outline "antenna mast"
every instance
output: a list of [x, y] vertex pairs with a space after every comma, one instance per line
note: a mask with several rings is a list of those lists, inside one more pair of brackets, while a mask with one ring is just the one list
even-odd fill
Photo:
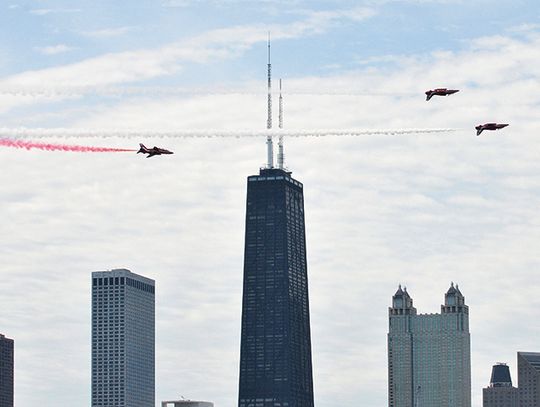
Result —
[[279, 82], [279, 88], [280, 92], [279, 99], [279, 128], [282, 129], [283, 127], [283, 105], [282, 88], [282, 79], [280, 79]]
[[[272, 129], [272, 108], [271, 85], [271, 72], [270, 35], [270, 31], [268, 34], [268, 62], [267, 66], [268, 84], [267, 115], [267, 129]], [[272, 136], [268, 134], [267, 139], [267, 168], [273, 168], [273, 145]]]
[[[278, 144], [278, 158], [277, 156], [278, 164], [278, 169], [284, 169], [284, 152], [283, 139], [283, 135], [280, 134]], [[279, 83], [279, 88], [280, 92], [279, 99], [279, 129], [283, 129], [283, 99], [281, 89], [282, 91], [282, 81], [280, 78]]]

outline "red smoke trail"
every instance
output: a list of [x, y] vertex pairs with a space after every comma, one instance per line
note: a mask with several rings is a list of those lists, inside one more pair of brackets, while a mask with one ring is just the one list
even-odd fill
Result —
[[134, 152], [138, 150], [126, 149], [102, 147], [71, 145], [60, 144], [42, 143], [29, 141], [5, 139], [0, 139], [0, 147], [11, 147], [21, 149], [36, 149], [50, 151], [82, 152]]

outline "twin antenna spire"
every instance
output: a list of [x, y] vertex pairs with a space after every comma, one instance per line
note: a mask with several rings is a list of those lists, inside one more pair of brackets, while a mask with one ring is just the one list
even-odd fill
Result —
[[[268, 63], [267, 65], [268, 81], [267, 115], [267, 128], [268, 130], [272, 129], [272, 105], [271, 82], [271, 72], [270, 33], [268, 33]], [[274, 168], [273, 151], [273, 144], [272, 135], [267, 135], [267, 168]], [[283, 136], [279, 135], [277, 164], [279, 169], [284, 169], [284, 159]], [[279, 98], [279, 128], [283, 129], [283, 99], [281, 91], [282, 87], [281, 78], [279, 84], [280, 93]]]

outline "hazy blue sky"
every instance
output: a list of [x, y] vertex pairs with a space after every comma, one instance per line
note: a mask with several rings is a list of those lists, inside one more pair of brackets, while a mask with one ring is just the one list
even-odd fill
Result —
[[[246, 176], [256, 173], [265, 160], [264, 139], [154, 139], [151, 131], [200, 129], [259, 130], [266, 125], [266, 36], [272, 31], [273, 75], [284, 79], [286, 129], [456, 128], [454, 133], [399, 136], [295, 138], [286, 141], [286, 163], [305, 188], [315, 393], [317, 406], [384, 406], [387, 402], [386, 338], [388, 305], [399, 283], [406, 285], [420, 312], [438, 312], [451, 281], [458, 282], [471, 311], [473, 407], [481, 406], [481, 388], [488, 384], [492, 363], [509, 362], [516, 383], [516, 351], [540, 351], [536, 310], [540, 307], [539, 288], [540, 206], [540, 4], [536, 1], [406, 1], [321, 1], [165, 0], [120, 2], [100, 1], [10, 1], [0, 3], [0, 128], [4, 128], [148, 129], [147, 139], [89, 138], [50, 141], [133, 148], [139, 141], [175, 150], [175, 155], [148, 160], [134, 154], [82, 154], [0, 149], [0, 332], [16, 340], [16, 405], [84, 406], [90, 403], [90, 271], [123, 267], [157, 280], [157, 400], [185, 397], [214, 401], [217, 406], [234, 406], [237, 394]], [[425, 102], [424, 90], [436, 87], [456, 87], [461, 93]], [[507, 129], [475, 136], [474, 125], [491, 121], [511, 123]]]

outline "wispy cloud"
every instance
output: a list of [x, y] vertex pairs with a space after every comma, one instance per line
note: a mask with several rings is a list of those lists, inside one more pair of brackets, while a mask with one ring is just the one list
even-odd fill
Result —
[[126, 34], [133, 29], [133, 27], [123, 26], [125, 27], [106, 28], [98, 30], [81, 32], [81, 35], [92, 38], [108, 38], [121, 36]]
[[358, 21], [374, 15], [370, 9], [356, 8], [351, 10], [344, 10], [328, 12], [309, 12], [304, 19], [288, 24], [260, 25], [248, 25], [212, 30], [187, 40], [168, 44], [158, 48], [108, 54], [84, 60], [73, 64], [41, 70], [27, 72], [12, 76], [1, 81], [0, 85], [38, 86], [43, 83], [76, 86], [87, 86], [106, 85], [146, 80], [152, 78], [177, 73], [184, 63], [196, 63], [203, 64], [209, 61], [221, 60], [241, 55], [257, 43], [267, 41], [267, 31], [271, 29], [273, 40], [296, 38], [323, 33], [339, 21]]
[[[482, 37], [461, 49], [373, 58], [359, 70], [322, 77], [303, 75], [286, 79], [286, 88], [316, 93], [285, 95], [285, 128], [439, 127], [449, 125], [463, 127], [463, 132], [432, 136], [301, 139], [286, 139], [287, 163], [305, 186], [315, 384], [318, 406], [353, 405], [383, 406], [386, 402], [386, 357], [387, 307], [399, 281], [407, 285], [420, 312], [436, 311], [451, 280], [458, 281], [470, 304], [473, 332], [473, 406], [481, 406], [481, 383], [487, 383], [491, 364], [500, 359], [515, 366], [515, 350], [535, 348], [540, 327], [529, 323], [540, 304], [535, 283], [540, 265], [537, 254], [540, 243], [540, 165], [538, 159], [540, 84], [540, 39], [533, 35], [517, 39], [510, 35]], [[87, 400], [88, 382], [89, 271], [122, 266], [158, 279], [158, 395], [167, 397], [182, 386], [221, 405], [234, 405], [237, 387], [245, 185], [245, 176], [256, 172], [265, 157], [264, 139], [163, 139], [155, 142], [177, 152], [172, 160], [135, 160], [136, 156], [94, 157], [16, 151], [2, 152], [0, 211], [11, 221], [0, 224], [0, 262], [6, 277], [0, 289], [3, 311], [0, 316], [4, 332], [18, 339], [19, 402], [26, 406], [43, 399], [47, 405], [80, 405]], [[25, 73], [7, 79], [16, 86], [32, 87], [138, 82], [178, 72], [184, 63], [204, 63], [238, 56], [266, 39], [267, 26], [261, 24], [215, 30], [155, 49], [104, 55], [75, 64]], [[96, 105], [69, 104], [71, 109], [56, 110], [54, 124], [82, 128], [168, 129], [265, 127], [265, 99], [253, 94], [166, 95], [149, 93], [142, 99], [123, 97]], [[271, 26], [275, 40], [313, 34], [347, 20], [337, 12], [308, 13], [292, 24]], [[505, 131], [475, 137], [473, 126], [484, 120], [503, 120], [512, 123]], [[458, 95], [426, 102], [423, 92], [432, 86], [454, 86], [462, 90]], [[38, 114], [4, 115], [12, 123], [40, 124]], [[32, 98], [0, 96], [0, 108]], [[238, 85], [251, 89], [265, 88], [263, 81]], [[126, 140], [110, 139], [106, 144], [126, 148]], [[152, 194], [141, 194], [140, 185], [152, 185]], [[55, 362], [59, 367], [46, 376]]]
[[226, 6], [229, 6], [243, 4], [247, 4], [256, 6], [275, 5], [281, 5], [286, 4], [289, 6], [301, 3], [306, 1], [304, 0], [162, 0], [161, 7], [176, 8], [182, 8], [196, 5], [207, 4]]
[[42, 47], [36, 47], [35, 49], [39, 52], [45, 55], [55, 55], [65, 53], [72, 51], [77, 48], [62, 44], [58, 44], [58, 45]]
[[49, 8], [47, 9], [31, 9], [29, 12], [34, 15], [41, 16], [52, 14], [75, 13], [78, 13], [82, 11], [82, 9], [72, 8]]

